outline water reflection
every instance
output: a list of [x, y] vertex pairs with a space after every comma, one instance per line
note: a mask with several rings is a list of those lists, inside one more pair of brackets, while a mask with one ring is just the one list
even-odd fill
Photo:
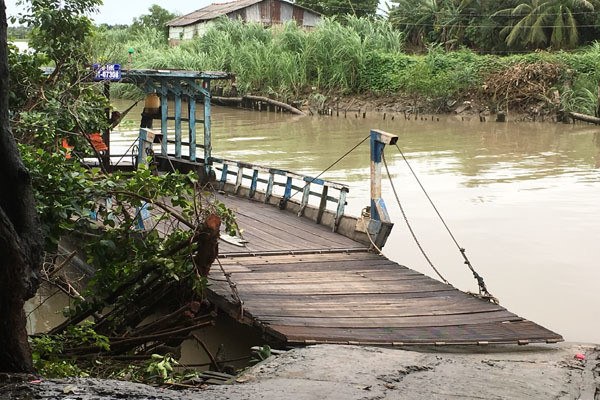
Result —
[[[584, 125], [526, 123], [464, 122], [452, 117], [441, 117], [439, 121], [407, 121], [398, 114], [392, 122], [390, 113], [384, 121], [381, 115], [368, 115], [366, 119], [353, 117], [298, 117], [213, 107], [213, 153], [218, 156], [296, 171], [314, 176], [327, 168], [343, 154], [367, 136], [371, 127], [398, 134], [400, 147], [480, 272], [485, 277], [489, 289], [513, 312], [542, 324], [563, 334], [567, 340], [600, 342], [600, 320], [586, 318], [587, 310], [600, 304], [595, 284], [600, 280], [600, 270], [596, 267], [600, 254], [596, 241], [600, 235], [600, 171], [600, 134], [597, 128]], [[477, 286], [462, 263], [462, 259], [434, 215], [396, 149], [388, 147], [386, 155], [391, 174], [411, 222], [425, 247], [438, 267], [454, 285], [464, 290], [476, 290]], [[348, 212], [357, 215], [369, 200], [369, 162], [368, 141], [323, 174], [324, 178], [350, 184]], [[384, 251], [391, 259], [433, 276], [409, 236], [398, 207], [394, 202], [389, 182], [383, 181], [383, 189], [391, 216], [396, 225]]]

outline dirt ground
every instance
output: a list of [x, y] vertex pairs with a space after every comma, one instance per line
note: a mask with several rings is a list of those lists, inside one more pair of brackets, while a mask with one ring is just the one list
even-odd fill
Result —
[[[345, 112], [350, 116], [355, 115], [360, 118], [364, 112], [368, 114], [375, 113], [382, 114], [386, 113], [389, 119], [393, 116], [397, 118], [425, 118], [432, 115], [454, 115], [458, 117], [475, 118], [483, 117], [487, 121], [496, 121], [497, 110], [491, 110], [486, 101], [475, 96], [464, 99], [452, 99], [442, 103], [417, 100], [404, 96], [377, 96], [368, 94], [347, 96], [334, 94], [326, 97], [324, 101], [316, 101], [310, 98], [301, 106], [302, 110], [308, 114], [315, 115], [322, 112], [341, 115]], [[557, 122], [557, 114], [541, 106], [540, 107], [516, 108], [504, 112], [506, 122], [522, 122], [527, 121], [550, 122]]]
[[404, 350], [398, 349], [351, 346], [321, 345], [291, 350], [280, 356], [270, 358], [239, 376], [233, 385], [211, 386], [206, 389], [180, 392], [124, 382], [91, 379], [45, 380], [37, 381], [32, 377], [0, 376], [0, 399], [63, 399], [67, 400], [116, 399], [216, 399], [264, 399], [268, 400], [281, 399], [485, 399], [563, 399], [600, 400], [600, 346], [567, 343], [558, 345], [500, 346], [478, 347], [439, 347]]

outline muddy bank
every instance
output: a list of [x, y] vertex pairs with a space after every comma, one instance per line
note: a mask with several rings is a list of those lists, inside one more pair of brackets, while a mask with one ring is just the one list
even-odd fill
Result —
[[522, 122], [527, 121], [550, 122], [573, 122], [554, 110], [545, 107], [545, 103], [535, 106], [516, 108], [501, 111], [484, 99], [476, 96], [461, 98], [456, 98], [440, 101], [415, 100], [406, 96], [381, 96], [365, 94], [361, 96], [355, 95], [351, 96], [333, 95], [320, 102], [309, 99], [302, 104], [302, 109], [308, 114], [316, 115], [328, 112], [332, 115], [345, 116], [351, 118], [360, 118], [367, 114], [376, 113], [382, 116], [386, 114], [387, 118], [425, 119], [437, 115], [454, 115], [458, 117], [473, 118], [479, 118], [483, 122], [493, 121], [504, 122]]
[[418, 351], [367, 347], [322, 345], [292, 350], [280, 356], [271, 358], [238, 377], [236, 384], [208, 387], [204, 390], [176, 391], [117, 381], [89, 379], [73, 379], [36, 382], [32, 377], [1, 377], [0, 382], [0, 398], [5, 399], [184, 399], [328, 399], [430, 399], [434, 398], [535, 399], [600, 399], [600, 348], [592, 345], [562, 344], [553, 346], [512, 346], [423, 348]]

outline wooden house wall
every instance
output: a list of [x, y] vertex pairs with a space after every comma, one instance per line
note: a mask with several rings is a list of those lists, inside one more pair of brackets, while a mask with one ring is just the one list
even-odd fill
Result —
[[285, 22], [293, 19], [297, 21], [300, 26], [302, 22], [302, 20], [300, 19], [294, 18], [294, 11], [297, 7], [294, 7], [290, 4], [285, 3], [281, 3], [281, 10], [280, 12], [281, 22]]
[[[280, 0], [263, 0], [262, 2], [228, 13], [227, 16], [232, 19], [240, 19], [246, 22], [255, 22], [267, 25], [278, 24], [293, 20], [300, 26], [307, 27], [314, 27], [321, 20], [319, 15], [289, 3], [278, 1]], [[190, 40], [198, 36], [202, 36], [211, 25], [211, 21], [202, 21], [197, 23], [186, 26], [177, 26], [169, 28], [169, 41], [173, 46], [183, 40]]]
[[319, 15], [305, 10], [303, 10], [303, 19], [302, 26], [309, 27], [313, 27], [317, 25], [321, 18]]
[[252, 5], [241, 10], [239, 10], [245, 13], [243, 20], [247, 22], [262, 22], [261, 17], [261, 9], [260, 4], [262, 3], [257, 3]]

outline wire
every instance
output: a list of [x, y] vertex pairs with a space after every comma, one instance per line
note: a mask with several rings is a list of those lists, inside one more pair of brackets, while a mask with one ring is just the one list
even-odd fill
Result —
[[449, 281], [444, 277], [434, 265], [422, 246], [415, 233], [410, 223], [403, 207], [400, 200], [391, 176], [385, 157], [384, 153], [382, 153], [382, 158], [386, 171], [389, 180], [394, 194], [398, 205], [409, 231], [421, 253], [429, 265], [443, 282], [450, 285]]
[[[479, 290], [479, 294], [483, 297], [487, 298], [494, 302], [498, 301], [490, 293], [487, 288], [483, 278], [476, 271], [466, 255], [466, 249], [460, 246], [457, 240], [444, 219], [416, 174], [399, 146], [396, 143], [396, 147], [409, 169], [415, 179], [438, 216], [455, 244], [459, 250], [464, 260], [464, 262], [469, 268], [478, 284]], [[385, 164], [385, 157], [384, 159], [383, 158]], [[387, 170], [387, 163], [386, 168]]]
[[315, 177], [310, 179], [305, 185], [302, 189], [297, 189], [286, 201], [290, 199], [296, 195], [301, 192], [312, 183], [333, 167], [347, 156], [361, 145], [368, 139], [371, 137], [368, 135], [357, 144], [345, 153]]

